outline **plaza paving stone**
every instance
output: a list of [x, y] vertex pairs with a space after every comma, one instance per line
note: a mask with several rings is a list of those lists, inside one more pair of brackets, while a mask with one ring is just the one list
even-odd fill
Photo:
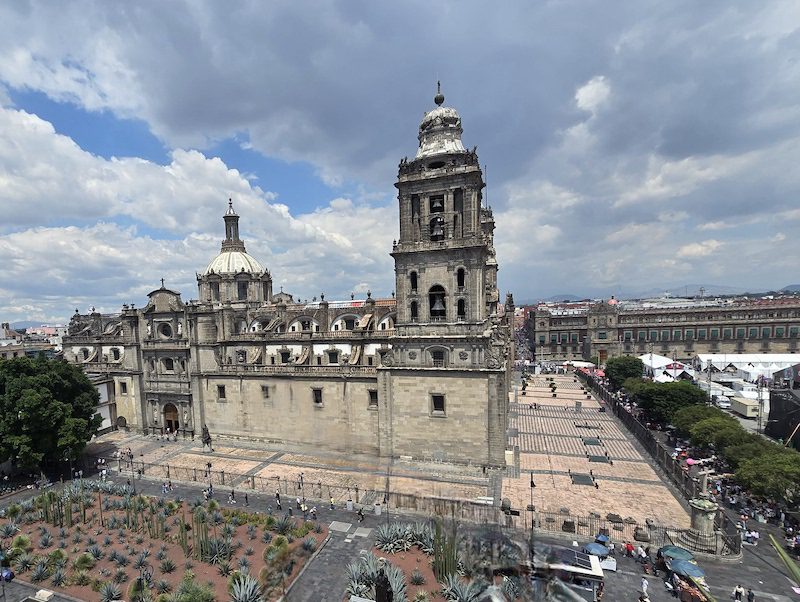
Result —
[[[681, 502], [675, 498], [630, 436], [610, 413], [599, 413], [600, 404], [595, 398], [587, 399], [571, 376], [553, 376], [558, 397], [552, 397], [549, 383], [542, 375], [531, 378], [524, 397], [517, 394], [517, 404], [512, 403], [512, 415], [508, 425], [518, 433], [509, 439], [509, 445], [518, 445], [520, 450], [520, 472], [518, 476], [503, 478], [502, 497], [510, 499], [513, 508], [525, 509], [531, 500], [530, 478], [532, 473], [535, 484], [533, 503], [539, 511], [557, 512], [566, 507], [572, 515], [588, 516], [591, 511], [600, 514], [616, 513], [643, 523], [648, 519], [674, 527], [689, 527], [689, 516]], [[594, 476], [597, 487], [573, 484], [569, 472]], [[608, 455], [614, 464], [589, 462], [589, 455]], [[599, 437], [599, 445], [586, 445], [583, 439]], [[575, 400], [581, 401], [581, 411], [575, 411]], [[532, 409], [534, 402], [539, 408]], [[584, 428], [587, 424], [595, 428]]]

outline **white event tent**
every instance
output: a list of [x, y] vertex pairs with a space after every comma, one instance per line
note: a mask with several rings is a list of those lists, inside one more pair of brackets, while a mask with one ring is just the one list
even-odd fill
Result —
[[699, 354], [695, 358], [694, 363], [695, 369], [705, 371], [710, 364], [714, 371], [725, 371], [738, 373], [746, 380], [754, 381], [761, 377], [771, 379], [774, 373], [785, 369], [798, 363], [798, 354]]

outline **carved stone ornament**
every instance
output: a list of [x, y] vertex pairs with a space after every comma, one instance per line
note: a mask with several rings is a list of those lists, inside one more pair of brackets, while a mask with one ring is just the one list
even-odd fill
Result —
[[414, 351], [410, 351], [408, 355], [409, 357], [409, 359], [414, 360], [417, 358], [417, 353]]
[[388, 351], [383, 354], [381, 358], [381, 362], [383, 366], [390, 367], [394, 365], [394, 359], [392, 351]]
[[490, 352], [487, 357], [486, 364], [487, 368], [492, 369], [497, 369], [501, 367], [501, 361], [499, 355], [496, 353]]
[[469, 356], [468, 352], [464, 351], [460, 351], [462, 352], [459, 352], [459, 358], [462, 360], [466, 360], [470, 357]]

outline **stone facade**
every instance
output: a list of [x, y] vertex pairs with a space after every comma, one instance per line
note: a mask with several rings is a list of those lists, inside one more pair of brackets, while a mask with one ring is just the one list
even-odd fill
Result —
[[800, 299], [794, 296], [782, 298], [762, 299], [739, 298], [735, 299], [673, 301], [661, 304], [656, 302], [582, 302], [558, 304], [542, 304], [529, 314], [526, 330], [537, 360], [588, 360], [596, 356], [601, 362], [610, 357], [625, 355], [640, 355], [651, 352], [681, 360], [690, 360], [699, 354], [718, 353], [796, 353], [800, 351]]
[[309, 449], [473, 463], [488, 466], [503, 466], [513, 344], [510, 333], [514, 310], [510, 294], [504, 306], [498, 306], [492, 213], [481, 204], [483, 182], [476, 153], [461, 146], [461, 121], [456, 110], [438, 106], [422, 119], [417, 158], [401, 160], [398, 181], [401, 235], [391, 251], [396, 264], [397, 298], [339, 301], [298, 302], [283, 291], [273, 294], [271, 274], [246, 252], [238, 230], [239, 217], [229, 202], [221, 251], [197, 277], [199, 300], [184, 302], [180, 293], [162, 286], [151, 293], [144, 309], [127, 304], [119, 315], [74, 314], [64, 345], [65, 357], [84, 366], [87, 373], [108, 375], [115, 383], [118, 424], [147, 433], [177, 432], [182, 436], [195, 438], [206, 424], [212, 435], [278, 442]]

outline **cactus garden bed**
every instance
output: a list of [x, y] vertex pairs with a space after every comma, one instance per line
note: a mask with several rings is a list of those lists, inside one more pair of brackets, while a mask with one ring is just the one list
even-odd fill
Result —
[[[476, 534], [460, 533], [455, 525], [444, 527], [440, 521], [409, 523], [398, 522], [380, 525], [375, 530], [375, 547], [368, 553], [362, 553], [361, 557], [347, 566], [348, 586], [345, 601], [353, 594], [374, 600], [376, 582], [380, 569], [384, 571], [394, 594], [394, 602], [426, 602], [443, 599], [452, 602], [464, 602], [477, 600], [490, 584], [480, 576], [486, 573], [486, 567], [495, 567], [508, 561], [510, 567], [519, 563], [512, 550], [507, 550], [508, 558], [487, 557], [486, 552], [496, 553], [501, 547], [489, 545]], [[519, 599], [519, 582], [497, 575], [492, 580], [509, 602]]]
[[81, 599], [107, 601], [121, 599], [131, 602], [166, 601], [191, 602], [234, 601], [249, 602], [277, 600], [327, 535], [327, 528], [321, 524], [221, 507], [218, 503], [131, 495], [126, 487], [95, 481], [71, 484], [62, 491], [50, 491], [23, 503], [6, 506], [0, 513], [0, 543], [19, 579]]

